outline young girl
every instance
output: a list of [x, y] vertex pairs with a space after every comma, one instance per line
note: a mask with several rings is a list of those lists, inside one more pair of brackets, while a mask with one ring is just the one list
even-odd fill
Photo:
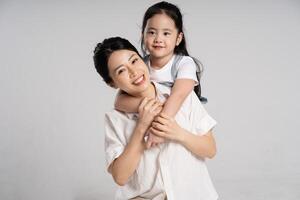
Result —
[[[200, 88], [196, 75], [197, 69], [197, 65], [191, 57], [190, 58], [186, 47], [186, 43], [183, 28], [182, 16], [178, 7], [172, 4], [165, 2], [160, 2], [148, 8], [143, 18], [141, 46], [145, 57], [145, 60], [149, 67], [151, 79], [152, 80], [159, 83], [165, 84], [172, 87], [171, 94], [165, 103], [162, 113], [173, 118], [180, 108], [187, 95], [191, 93], [196, 85]], [[115, 108], [121, 111], [128, 112], [136, 112], [141, 99], [129, 95], [122, 91], [118, 93], [115, 104]], [[148, 147], [164, 141], [160, 138], [155, 136], [150, 133], [148, 140]], [[142, 78], [135, 80], [136, 84], [143, 80]], [[177, 62], [176, 71], [172, 72], [176, 63]]]

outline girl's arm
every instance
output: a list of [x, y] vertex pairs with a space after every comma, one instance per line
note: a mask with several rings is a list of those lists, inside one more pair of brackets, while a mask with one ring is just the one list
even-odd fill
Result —
[[112, 175], [115, 181], [119, 185], [125, 185], [131, 175], [133, 174], [137, 167], [145, 149], [144, 135], [154, 118], [162, 109], [161, 104], [153, 99], [149, 99], [145, 98], [141, 103], [138, 110], [139, 112], [139, 118], [136, 126], [129, 141], [121, 155], [112, 162], [109, 167], [108, 170]]
[[163, 108], [162, 112], [171, 117], [174, 117], [180, 108], [186, 97], [193, 91], [195, 83], [195, 81], [191, 79], [176, 79], [174, 84], [171, 90], [171, 94], [170, 95], [166, 101]]
[[216, 153], [216, 144], [211, 130], [206, 133], [207, 134], [201, 135], [196, 135], [180, 127], [174, 119], [163, 114], [159, 115], [152, 124], [150, 131], [156, 135], [172, 141], [180, 143], [190, 151], [196, 155], [203, 158], [213, 158]]
[[131, 96], [124, 92], [120, 90], [117, 94], [116, 98], [115, 99], [115, 109], [123, 112], [130, 113], [134, 113], [138, 112], [138, 108], [141, 101], [141, 99], [136, 97]]

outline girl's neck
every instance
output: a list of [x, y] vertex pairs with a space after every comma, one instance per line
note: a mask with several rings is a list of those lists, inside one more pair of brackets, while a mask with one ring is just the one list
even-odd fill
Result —
[[174, 54], [171, 54], [162, 58], [156, 58], [150, 55], [150, 63], [151, 67], [157, 69], [161, 69], [163, 67], [170, 61]]

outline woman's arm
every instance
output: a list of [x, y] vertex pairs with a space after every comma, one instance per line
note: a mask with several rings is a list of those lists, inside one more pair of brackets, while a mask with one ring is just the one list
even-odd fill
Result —
[[131, 137], [129, 142], [120, 156], [113, 161], [109, 167], [108, 170], [112, 175], [115, 181], [119, 185], [124, 185], [128, 181], [129, 177], [133, 174], [137, 167], [145, 149], [144, 135], [154, 118], [162, 109], [161, 104], [153, 99], [149, 100], [150, 99], [144, 98], [139, 107], [139, 118], [136, 126]]
[[174, 119], [163, 114], [159, 115], [152, 124], [150, 131], [154, 134], [160, 137], [180, 143], [184, 146], [190, 151], [196, 155], [203, 158], [213, 158], [216, 153], [216, 144], [211, 130], [206, 133], [207, 134], [201, 135], [196, 135], [180, 127]]
[[136, 97], [131, 96], [124, 92], [120, 90], [117, 94], [116, 98], [115, 99], [115, 103], [114, 105], [116, 110], [117, 110], [128, 113], [134, 113], [138, 112], [139, 105], [141, 101], [141, 99]]
[[163, 108], [162, 112], [171, 117], [174, 117], [180, 108], [186, 97], [193, 91], [195, 83], [195, 81], [191, 79], [176, 79], [176, 80], [171, 90], [171, 94], [170, 95], [166, 101]]
[[213, 134], [211, 130], [205, 134], [203, 135], [195, 135], [183, 129], [183, 136], [181, 141], [179, 142], [193, 153], [198, 156], [204, 158], [213, 158], [216, 154], [216, 144], [214, 139]]

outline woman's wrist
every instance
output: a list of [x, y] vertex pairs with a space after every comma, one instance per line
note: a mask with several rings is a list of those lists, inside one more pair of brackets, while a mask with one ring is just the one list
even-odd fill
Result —
[[185, 129], [180, 127], [179, 135], [178, 140], [177, 142], [182, 143], [180, 144], [185, 145], [186, 142], [188, 137], [189, 132], [185, 130]]
[[141, 121], [138, 121], [137, 125], [136, 126], [136, 130], [137, 128], [138, 132], [141, 132], [139, 133], [144, 135], [149, 128], [150, 125]]

